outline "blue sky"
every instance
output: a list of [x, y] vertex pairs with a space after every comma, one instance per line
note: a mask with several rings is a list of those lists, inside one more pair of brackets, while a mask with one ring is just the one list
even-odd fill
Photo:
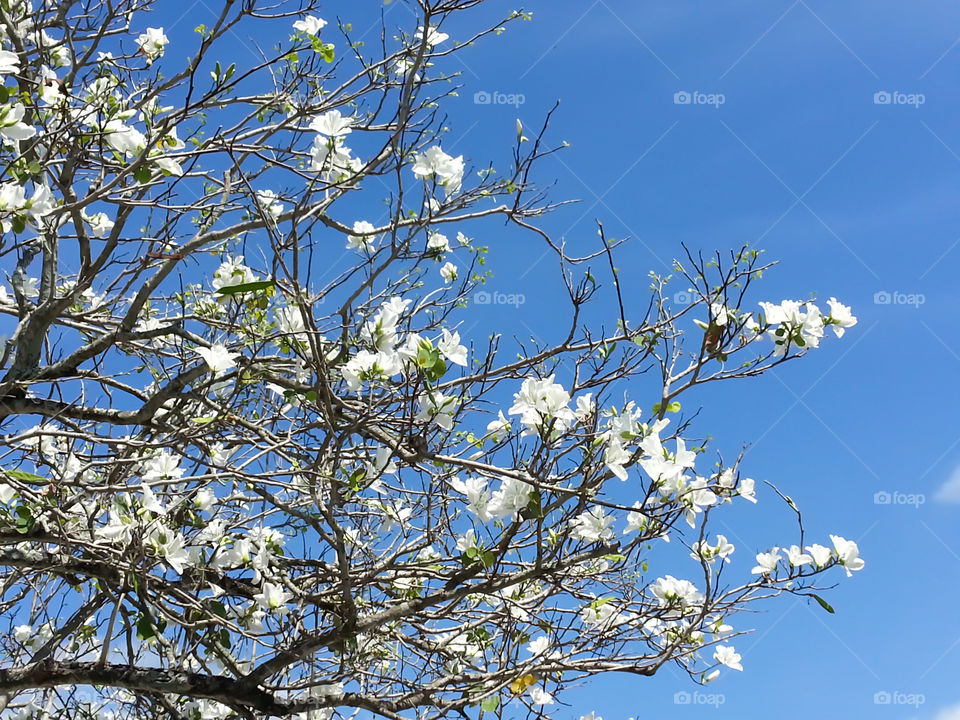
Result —
[[[600, 1], [533, 3], [534, 19], [464, 56], [462, 106], [451, 111], [452, 136], [465, 132], [455, 149], [475, 156], [506, 137], [515, 115], [532, 127], [558, 98], [562, 103], [549, 135], [572, 146], [541, 172], [541, 180], [557, 180], [554, 197], [584, 200], [544, 221], [575, 248], [594, 243], [594, 217], [615, 237], [632, 237], [617, 262], [642, 304], [647, 270], [662, 270], [684, 242], [696, 248], [725, 250], [749, 241], [782, 263], [760, 283], [760, 298], [835, 296], [852, 305], [861, 322], [848, 337], [758, 380], [722, 385], [692, 398], [705, 408], [697, 424], [728, 455], [747, 443], [746, 468], [754, 477], [774, 482], [798, 501], [812, 535], [838, 532], [858, 541], [868, 567], [830, 593], [836, 616], [787, 597], [753, 619], [759, 632], [738, 642], [746, 672], [726, 674], [708, 688], [697, 688], [669, 669], [652, 679], [603, 677], [577, 691], [575, 707], [551, 713], [557, 718], [593, 709], [606, 718], [719, 716], [801, 718], [810, 717], [959, 718], [960, 614], [942, 609], [944, 600], [960, 596], [958, 384], [960, 341], [955, 334], [960, 266], [960, 133], [956, 79], [960, 61], [960, 7], [953, 3], [739, 1], [721, 3]], [[537, 283], [554, 268], [550, 257], [529, 272], [519, 257], [540, 258], [540, 248], [499, 248], [491, 241], [492, 265], [509, 252], [519, 273], [493, 281], [503, 292], [525, 292], [524, 322], [544, 334], [551, 321], [552, 294]], [[767, 492], [758, 507], [725, 518], [733, 541], [749, 553], [789, 532], [790, 520]], [[524, 95], [520, 108], [472, 103], [475, 90]], [[724, 104], [674, 104], [675, 92], [724, 95]], [[879, 491], [923, 495], [923, 504], [875, 504]], [[881, 292], [916, 296], [914, 304], [875, 303]], [[702, 692], [688, 706], [675, 704], [675, 692]], [[935, 499], [953, 475], [952, 504]], [[875, 704], [875, 693], [890, 693], [890, 704]], [[881, 91], [889, 94], [890, 104], [874, 103]]]
[[[648, 270], [664, 272], [682, 247], [728, 250], [748, 241], [782, 263], [761, 282], [756, 300], [835, 296], [853, 307], [861, 322], [844, 338], [763, 378], [709, 388], [685, 399], [685, 410], [704, 407], [696, 426], [728, 457], [747, 444], [746, 471], [756, 479], [773, 481], [801, 506], [811, 538], [836, 533], [858, 540], [867, 568], [829, 593], [836, 616], [788, 597], [752, 618], [758, 633], [737, 642], [746, 672], [728, 672], [706, 689], [668, 668], [655, 678], [600, 677], [567, 697], [576, 704], [554, 709], [553, 718], [574, 718], [593, 709], [607, 720], [650, 717], [767, 717], [773, 710], [781, 720], [817, 715], [948, 720], [960, 717], [960, 692], [953, 677], [960, 662], [960, 524], [960, 425], [958, 419], [960, 260], [960, 93], [960, 6], [952, 2], [737, 0], [715, 4], [678, 0], [656, 3], [632, 0], [553, 0], [528, 4], [535, 18], [465, 52], [444, 69], [461, 71], [462, 88], [446, 107], [450, 132], [443, 148], [466, 155], [477, 166], [505, 161], [516, 118], [535, 128], [556, 100], [562, 100], [547, 137], [571, 147], [541, 165], [538, 180], [555, 184], [552, 198], [582, 200], [544, 219], [542, 226], [577, 250], [596, 250], [595, 219], [602, 220], [609, 236], [631, 239], [617, 255], [628, 303], [645, 306]], [[520, 307], [478, 306], [472, 340], [493, 330], [549, 340], [561, 331], [554, 259], [532, 240], [491, 223], [484, 227], [494, 276], [489, 289], [525, 296]], [[755, 552], [792, 537], [792, 518], [764, 491], [759, 505], [720, 516], [744, 566]], [[327, 8], [324, 16], [362, 24], [381, 4], [366, 0]], [[397, 0], [385, 8], [388, 25], [413, 30], [416, 22], [404, 3]], [[916, 494], [917, 504], [876, 504], [876, 492]], [[477, 24], [514, 6], [491, 1], [471, 14]], [[202, 2], [169, 35], [189, 35], [203, 11]], [[474, 102], [478, 92], [514, 95], [517, 105]], [[462, 21], [445, 28], [455, 40], [467, 31]], [[876, 693], [890, 693], [890, 704], [875, 703]], [[157, 19], [173, 24], [166, 5]]]

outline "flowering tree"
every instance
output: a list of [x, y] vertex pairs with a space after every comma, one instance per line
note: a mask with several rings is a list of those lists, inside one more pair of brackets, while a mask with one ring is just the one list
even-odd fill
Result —
[[[806, 538], [797, 508], [797, 534], [747, 563], [731, 562], [734, 546], [707, 523], [729, 503], [757, 502], [754, 482], [733, 462], [708, 460], [706, 443], [692, 444], [678, 398], [703, 383], [755, 375], [799, 356], [856, 323], [848, 308], [831, 298], [827, 315], [813, 302], [756, 303], [752, 288], [766, 266], [751, 248], [707, 259], [688, 253], [674, 268], [692, 302], [674, 308], [664, 277], [652, 275], [650, 301], [639, 316], [624, 304], [614, 267], [616, 244], [600, 233], [595, 250], [575, 258], [536, 224], [552, 206], [530, 179], [533, 166], [556, 149], [519, 125], [509, 165], [475, 167], [443, 150], [442, 105], [451, 88], [450, 56], [528, 15], [517, 12], [467, 37], [448, 38], [450, 16], [469, 12], [480, 0], [418, 0], [410, 27], [369, 47], [356, 41], [348, 23], [327, 24], [310, 2], [231, 1], [176, 54], [163, 29], [150, 26], [149, 0], [1, 0], [0, 98], [2, 251], [8, 284], [0, 290], [0, 308], [11, 329], [2, 347], [0, 493], [0, 695], [14, 717], [326, 718], [366, 711], [383, 717], [508, 716], [544, 706], [576, 679], [612, 670], [648, 675], [673, 662], [706, 683], [724, 666], [740, 671], [734, 618], [752, 602], [786, 593], [815, 597], [820, 574], [860, 570], [857, 545], [841, 537]], [[485, 246], [470, 236], [476, 220], [497, 217], [549, 247], [561, 267], [569, 332], [549, 345], [461, 336], [472, 292], [484, 281]], [[278, 39], [259, 64], [224, 63], [237, 32]], [[690, 550], [666, 568], [658, 552], [667, 540]], [[610, 271], [606, 282], [585, 271], [591, 260]], [[583, 321], [588, 306], [608, 320], [599, 327]], [[345, 245], [352, 262], [335, 263]]]

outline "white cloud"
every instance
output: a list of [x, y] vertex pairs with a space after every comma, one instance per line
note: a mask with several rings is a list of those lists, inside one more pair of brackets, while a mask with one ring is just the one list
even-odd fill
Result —
[[[935, 499], [939, 502], [960, 504], [960, 465], [958, 465], [948, 479], [941, 485], [936, 494]], [[956, 711], [958, 714], [951, 716], [943, 716], [948, 720], [960, 720], [960, 705], [958, 705]], [[941, 720], [938, 716], [937, 720]]]
[[[960, 720], [960, 704], [957, 704], [940, 710], [935, 717], [934, 720]], [[956, 470], [948, 483], [953, 482], [955, 486], [958, 485], [957, 481], [960, 476], [960, 467], [957, 472]]]

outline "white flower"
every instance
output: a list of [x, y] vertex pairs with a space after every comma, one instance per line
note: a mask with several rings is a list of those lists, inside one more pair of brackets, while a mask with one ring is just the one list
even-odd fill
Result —
[[243, 263], [244, 257], [241, 256], [229, 257], [224, 261], [215, 272], [212, 284], [215, 290], [238, 285], [244, 285], [254, 282], [256, 278], [252, 271]]
[[334, 109], [314, 118], [309, 125], [310, 129], [324, 136], [332, 138], [344, 136], [352, 132], [351, 127], [354, 121], [353, 117], [343, 117], [339, 110]]
[[612, 528], [615, 518], [606, 514], [602, 507], [596, 506], [579, 515], [572, 521], [570, 532], [572, 537], [590, 542], [597, 542], [613, 539], [614, 535]]
[[632, 532], [638, 532], [645, 533], [649, 530], [656, 531], [661, 530], [660, 534], [654, 537], [662, 539], [666, 542], [670, 542], [668, 530], [662, 522], [649, 516], [643, 512], [643, 506], [638, 500], [632, 506], [636, 509], [629, 513], [627, 519], [627, 526], [622, 534], [628, 534]]
[[25, 140], [34, 137], [37, 133], [36, 129], [22, 122], [25, 112], [25, 107], [20, 103], [15, 103], [17, 104], [0, 106], [0, 133], [6, 140], [15, 141]]
[[261, 609], [270, 612], [277, 612], [282, 613], [286, 611], [283, 606], [294, 597], [292, 594], [286, 591], [282, 585], [268, 582], [264, 582], [260, 593], [254, 595], [253, 598]]
[[240, 354], [229, 352], [226, 347], [220, 344], [215, 344], [208, 348], [201, 347], [195, 349], [195, 352], [201, 356], [213, 373], [217, 373], [224, 372], [237, 366], [236, 359]]
[[404, 300], [394, 297], [382, 304], [373, 319], [366, 322], [361, 329], [361, 338], [375, 348], [385, 352], [393, 352], [398, 340], [397, 327], [403, 313], [412, 301], [408, 299]]
[[661, 606], [670, 607], [677, 606], [684, 608], [700, 603], [703, 599], [703, 595], [699, 592], [694, 584], [686, 580], [667, 575], [656, 580], [650, 588], [653, 595], [659, 602]]
[[441, 339], [437, 344], [437, 348], [444, 357], [452, 363], [462, 366], [467, 366], [467, 348], [460, 344], [460, 337], [458, 332], [450, 333], [447, 329], [443, 329], [443, 334]]
[[498, 413], [498, 418], [488, 423], [486, 427], [486, 434], [491, 434], [495, 435], [501, 433], [508, 433], [511, 429], [511, 425], [501, 410]]
[[596, 607], [588, 605], [581, 610], [581, 620], [588, 629], [604, 629], [608, 628], [615, 623], [621, 616], [611, 602], [606, 602]]
[[624, 448], [619, 438], [615, 437], [610, 437], [604, 452], [604, 465], [622, 481], [628, 480], [628, 474], [625, 467], [626, 463], [632, 458], [632, 453]]
[[[706, 486], [708, 482], [705, 478], [697, 477], [696, 480], [689, 485], [682, 499], [687, 506], [685, 518], [690, 526], [694, 527], [696, 514], [701, 513], [703, 508], [710, 506], [716, 503], [717, 499], [716, 495]], [[678, 445], [683, 440], [678, 440]]]
[[576, 398], [575, 403], [575, 409], [574, 414], [579, 422], [583, 422], [595, 412], [595, 402], [593, 397], [593, 393], [587, 393]]
[[276, 220], [284, 211], [284, 205], [280, 202], [276, 193], [268, 189], [256, 193], [256, 199], [259, 206], [270, 216]]
[[713, 548], [704, 540], [694, 544], [691, 557], [696, 560], [704, 560], [711, 563], [718, 557], [727, 562], [735, 549], [735, 546], [730, 543], [724, 535], [721, 534], [717, 536], [717, 545]]
[[149, 539], [155, 550], [178, 574], [182, 574], [184, 567], [190, 563], [190, 553], [185, 549], [183, 536], [158, 523], [153, 526]]
[[757, 565], [751, 570], [752, 574], [760, 574], [768, 576], [775, 572], [780, 559], [779, 548], [775, 547], [771, 551], [764, 553], [760, 553], [756, 555], [756, 559]]
[[148, 65], [164, 54], [164, 50], [169, 41], [162, 28], [150, 28], [148, 27], [144, 33], [138, 36], [137, 41], [141, 51], [146, 56]]
[[367, 221], [355, 221], [353, 225], [353, 230], [354, 234], [348, 236], [346, 248], [359, 250], [367, 252], [372, 250], [375, 237], [376, 228], [373, 224]]
[[449, 252], [451, 248], [448, 238], [444, 235], [437, 232], [433, 232], [428, 236], [427, 247], [428, 251], [435, 253]]
[[555, 703], [553, 697], [549, 693], [539, 686], [533, 686], [529, 692], [531, 703], [535, 705], [547, 705]]
[[514, 395], [514, 404], [507, 412], [512, 415], [519, 414], [528, 432], [536, 432], [545, 427], [552, 421], [554, 431], [563, 432], [576, 420], [576, 416], [568, 406], [571, 396], [555, 381], [552, 375], [545, 379], [527, 378], [522, 384], [520, 391]]
[[[440, 32], [434, 28], [429, 28], [426, 37], [426, 45], [432, 47], [443, 42], [449, 38], [448, 34]], [[424, 36], [423, 33], [423, 28], [422, 26], [417, 29], [415, 37], [418, 40], [422, 40]]]
[[198, 491], [194, 497], [193, 501], [193, 505], [197, 510], [204, 511], [208, 510], [212, 506], [216, 499], [216, 498], [212, 490], [205, 488]]
[[[155, 480], [174, 479], [178, 479], [183, 476], [184, 470], [179, 467], [180, 457], [165, 450], [163, 450], [147, 458], [141, 463], [141, 476], [144, 482], [151, 482]], [[145, 488], [145, 498], [149, 488]]]
[[433, 178], [451, 195], [459, 192], [461, 186], [464, 169], [463, 156], [453, 157], [444, 153], [439, 146], [433, 146], [425, 152], [417, 155], [412, 169], [416, 176], [425, 180]]
[[311, 36], [316, 35], [322, 28], [326, 26], [327, 22], [324, 20], [308, 14], [303, 20], [298, 20], [293, 23], [293, 28], [298, 31]]
[[796, 545], [791, 545], [790, 547], [785, 549], [788, 557], [788, 562], [793, 567], [799, 567], [805, 564], [812, 563], [814, 558], [811, 555], [803, 553], [800, 547]]
[[757, 501], [755, 493], [755, 481], [750, 478], [745, 478], [740, 481], [738, 489], [738, 495], [749, 502], [756, 504]]
[[116, 151], [128, 157], [140, 154], [145, 148], [147, 144], [146, 137], [138, 130], [125, 124], [121, 119], [112, 119], [103, 124], [100, 130], [106, 143]]
[[42, 218], [52, 212], [56, 205], [55, 198], [47, 185], [37, 185], [35, 189], [34, 193], [30, 200], [26, 202], [25, 207], [30, 214], [36, 219]]
[[0, 504], [8, 505], [17, 493], [17, 489], [6, 483], [0, 483]]
[[471, 528], [466, 531], [463, 535], [458, 537], [456, 541], [456, 547], [459, 552], [464, 553], [473, 548], [478, 547], [477, 543], [475, 530]]
[[18, 73], [20, 69], [19, 64], [19, 57], [16, 53], [4, 50], [0, 50], [0, 76]]
[[721, 303], [711, 303], [710, 308], [710, 315], [712, 316], [714, 324], [721, 327], [726, 325], [728, 321], [728, 315], [727, 308]]
[[838, 338], [843, 336], [845, 329], [856, 325], [858, 321], [856, 317], [852, 315], [851, 308], [837, 301], [835, 298], [831, 297], [827, 302], [830, 309], [828, 325], [829, 324]]
[[377, 380], [386, 380], [400, 373], [402, 368], [400, 355], [396, 352], [388, 351], [371, 352], [366, 350], [361, 350], [341, 368], [341, 374], [351, 390], [356, 391], [360, 390], [364, 381]]
[[288, 305], [284, 307], [278, 308], [274, 311], [275, 319], [278, 331], [284, 335], [293, 337], [297, 339], [303, 339], [305, 336], [305, 329], [304, 318], [300, 308], [295, 305]]
[[89, 224], [91, 231], [96, 238], [105, 238], [111, 231], [115, 223], [111, 220], [107, 214], [103, 212], [99, 212], [91, 216], [86, 214], [85, 211], [81, 211], [82, 218]]
[[524, 481], [514, 478], [506, 478], [502, 482], [500, 487], [493, 494], [488, 506], [488, 510], [491, 516], [497, 518], [509, 517], [511, 521], [516, 520], [518, 513], [527, 506], [534, 488]]
[[840, 536], [830, 535], [832, 541], [840, 563], [843, 567], [848, 577], [852, 576], [852, 571], [859, 571], [864, 567], [865, 563], [859, 556], [859, 550], [856, 542], [844, 538]]
[[[149, 486], [145, 482], [141, 484], [142, 504], [142, 508], [159, 515], [165, 515], [167, 511], [165, 507], [160, 502]], [[148, 479], [154, 479], [155, 475]], [[144, 477], [148, 477], [145, 472]]]
[[740, 662], [742, 656], [736, 652], [734, 646], [723, 646], [721, 645], [716, 647], [713, 657], [719, 663], [735, 670], [742, 671], [743, 668]]
[[447, 262], [440, 268], [440, 273], [445, 283], [450, 283], [456, 281], [458, 276], [458, 269], [456, 265], [451, 262]]
[[534, 656], [538, 656], [546, 652], [550, 646], [550, 640], [545, 636], [539, 636], [529, 642], [526, 649]]
[[811, 557], [814, 564], [819, 568], [826, 566], [832, 558], [832, 552], [829, 548], [819, 544], [813, 544], [805, 548]]
[[33, 628], [29, 625], [24, 624], [14, 627], [14, 636], [15, 640], [21, 643], [28, 644], [28, 642], [34, 635]]
[[419, 422], [426, 422], [431, 420], [441, 427], [446, 430], [453, 430], [453, 416], [460, 404], [460, 400], [454, 396], [449, 396], [436, 391], [428, 393], [421, 403], [421, 408], [414, 419]]
[[20, 286], [21, 292], [25, 298], [31, 299], [39, 297], [39, 279], [27, 276], [21, 276]]

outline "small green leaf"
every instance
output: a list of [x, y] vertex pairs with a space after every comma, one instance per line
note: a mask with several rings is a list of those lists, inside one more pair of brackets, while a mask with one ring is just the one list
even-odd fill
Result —
[[832, 606], [819, 596], [815, 594], [810, 594], [810, 598], [811, 597], [816, 600], [819, 605], [830, 614], [835, 614], [835, 611]]
[[223, 295], [233, 295], [241, 293], [251, 292], [268, 289], [273, 287], [275, 283], [271, 280], [263, 280], [223, 287], [216, 290], [217, 293]]
[[27, 534], [34, 528], [35, 520], [27, 506], [19, 505], [16, 510], [17, 517], [16, 522], [16, 531], [21, 534]]
[[500, 700], [498, 696], [489, 696], [481, 701], [480, 706], [483, 711], [488, 712], [492, 712], [496, 711], [499, 705]]
[[20, 470], [4, 470], [5, 474], [14, 479], [29, 482], [40, 483], [44, 484], [48, 482], [48, 479], [38, 475]]

